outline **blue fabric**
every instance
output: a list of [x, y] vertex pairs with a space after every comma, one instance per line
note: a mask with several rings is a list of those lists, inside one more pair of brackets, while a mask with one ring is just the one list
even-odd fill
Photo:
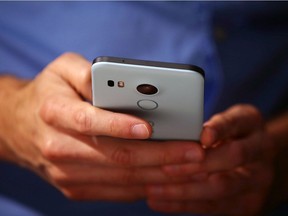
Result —
[[288, 110], [288, 17], [287, 13], [288, 7], [288, 2], [251, 2], [248, 3], [234, 2], [224, 3], [214, 4], [214, 28], [223, 36], [218, 36], [217, 45], [223, 71], [223, 93], [218, 101], [216, 111], [220, 111], [236, 103], [249, 103], [254, 105], [260, 109], [265, 117], [269, 118], [282, 112]]
[[[104, 55], [192, 64], [202, 67], [206, 71], [205, 92], [205, 118], [235, 103], [246, 102], [256, 104], [268, 118], [276, 110], [285, 109], [287, 101], [280, 100], [287, 97], [287, 58], [283, 60], [275, 73], [261, 76], [262, 71], [258, 68], [278, 53], [280, 48], [287, 44], [287, 26], [285, 22], [280, 25], [272, 25], [272, 29], [262, 24], [267, 22], [257, 21], [256, 17], [263, 17], [267, 14], [277, 15], [281, 8], [287, 9], [287, 4], [273, 6], [268, 3], [220, 3], [198, 2], [0, 2], [0, 73], [10, 73], [21, 77], [32, 78], [36, 75], [50, 62], [64, 52], [70, 51], [80, 53], [91, 61], [97, 56]], [[124, 215], [162, 215], [148, 209], [144, 202], [139, 202], [126, 204], [97, 202], [77, 202], [69, 201], [51, 186], [29, 171], [1, 162], [0, 167], [1, 178], [0, 185], [0, 194], [4, 195], [33, 208], [44, 215], [99, 215], [103, 216]], [[215, 43], [215, 28], [222, 31]], [[252, 17], [255, 12], [263, 16]], [[1, 208], [0, 215], [7, 215]]]
[[[1, 73], [10, 72], [21, 77], [32, 78], [36, 75], [51, 61], [64, 52], [70, 51], [80, 53], [92, 62], [93, 58], [104, 55], [192, 64], [198, 65], [206, 71], [206, 97], [205, 102], [207, 109], [205, 113], [210, 116], [220, 91], [222, 78], [214, 45], [211, 35], [210, 16], [209, 8], [202, 3], [192, 2], [179, 3], [175, 2], [46, 2], [0, 2], [0, 69]], [[10, 197], [36, 209], [46, 215], [119, 215], [162, 215], [148, 209], [144, 202], [139, 202], [128, 204], [89, 202], [73, 202], [68, 200], [55, 189], [30, 172], [7, 164], [1, 164], [1, 173], [0, 193]]]
[[12, 200], [10, 200], [5, 197], [0, 196], [0, 210], [1, 216], [39, 216], [42, 214], [35, 212], [35, 211], [24, 206], [23, 205]]
[[92, 61], [96, 56], [105, 55], [182, 63], [193, 64], [203, 67], [206, 72], [206, 109], [207, 116], [211, 114], [212, 110], [219, 93], [221, 82], [219, 67], [210, 31], [209, 13], [206, 6], [201, 3], [195, 3], [187, 2], [183, 3], [173, 2], [168, 3], [162, 2], [84, 2], [20, 2], [1, 2], [0, 26], [1, 30], [0, 59], [6, 59], [0, 63], [0, 71], [8, 71], [22, 77], [33, 77], [46, 65], [56, 57], [64, 52], [71, 51], [79, 53]]

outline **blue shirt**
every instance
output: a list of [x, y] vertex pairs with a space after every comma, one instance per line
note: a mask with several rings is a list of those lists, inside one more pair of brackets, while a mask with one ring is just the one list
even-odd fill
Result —
[[[213, 40], [212, 40], [209, 8], [202, 3], [192, 2], [179, 3], [174, 2], [31, 2], [0, 2], [0, 69], [1, 73], [10, 72], [21, 77], [32, 78], [36, 75], [50, 62], [64, 52], [70, 51], [80, 53], [91, 61], [98, 56], [113, 56], [180, 63], [193, 64], [200, 66], [206, 71], [206, 109], [207, 116], [211, 114], [221, 88], [221, 74]], [[0, 183], [0, 194], [8, 196], [46, 215], [114, 215], [162, 215], [150, 210], [143, 201], [127, 204], [96, 202], [75, 202], [67, 200], [62, 194], [38, 177], [26, 171], [16, 167], [2, 164], [0, 169], [3, 176]]]
[[10, 71], [19, 76], [32, 78], [50, 62], [64, 52], [70, 51], [80, 53], [92, 62], [95, 57], [103, 55], [182, 63], [198, 65], [206, 71], [206, 90], [207, 116], [211, 114], [215, 102], [218, 97], [221, 83], [221, 77], [214, 43], [211, 37], [210, 14], [205, 4], [187, 2], [183, 3], [145, 2], [39, 2], [26, 3], [13, 2], [5, 3], [1, 2], [1, 9], [0, 24], [1, 32], [0, 59], [6, 59], [0, 63], [0, 72]]
[[[255, 26], [249, 26], [247, 18], [255, 12], [261, 13], [271, 6], [260, 3], [250, 7], [237, 3], [179, 2], [0, 2], [0, 70], [2, 74], [8, 72], [21, 77], [32, 78], [36, 75], [50, 62], [64, 52], [70, 51], [80, 53], [91, 61], [98, 56], [103, 55], [190, 64], [194, 64], [203, 68], [206, 73], [205, 88], [205, 115], [206, 119], [214, 113], [222, 110], [234, 103], [243, 102], [249, 102], [257, 106], [268, 116], [276, 106], [286, 107], [286, 103], [279, 102], [283, 95], [287, 95], [287, 69], [287, 64], [283, 64], [275, 76], [270, 75], [267, 83], [266, 75], [259, 84], [256, 80], [260, 77], [254, 70], [272, 55], [271, 50], [276, 50], [283, 45], [285, 30], [282, 26], [278, 26], [276, 33], [272, 33], [264, 27], [255, 31]], [[1, 178], [0, 185], [0, 194], [10, 197], [44, 215], [135, 215], [139, 216], [152, 215], [163, 215], [148, 209], [143, 202], [138, 202], [126, 204], [98, 202], [76, 202], [67, 200], [62, 194], [33, 174], [15, 166], [2, 163], [0, 167]], [[6, 215], [3, 211], [0, 207], [0, 215]], [[215, 41], [215, 26], [218, 40]], [[274, 34], [277, 39], [271, 43]], [[255, 83], [259, 86], [254, 92]], [[267, 51], [260, 50], [263, 45]], [[239, 12], [234, 17], [235, 9]], [[277, 89], [271, 87], [275, 86], [276, 81]]]

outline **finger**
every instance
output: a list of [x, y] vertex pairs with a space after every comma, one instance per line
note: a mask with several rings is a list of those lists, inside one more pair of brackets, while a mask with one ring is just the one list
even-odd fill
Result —
[[220, 215], [241, 216], [245, 215], [246, 216], [257, 216], [263, 205], [263, 201], [265, 200], [265, 196], [262, 194], [252, 192], [250, 193], [245, 193], [239, 196], [236, 196], [225, 199], [219, 199], [199, 201], [172, 201], [162, 200], [148, 199], [148, 203], [149, 207], [157, 211], [168, 213], [187, 213], [215, 215]]
[[56, 185], [64, 187], [68, 186], [88, 184], [103, 184], [117, 186], [125, 186], [149, 184], [183, 183], [185, 182], [192, 181], [187, 177], [174, 178], [166, 175], [162, 172], [160, 168], [153, 167], [137, 168], [117, 168], [98, 166], [97, 165], [83, 164], [77, 162], [75, 163], [68, 163], [54, 164], [49, 170], [49, 179]]
[[50, 72], [52, 72], [58, 75], [72, 87], [81, 95], [85, 98], [91, 101], [92, 100], [91, 75], [91, 63], [88, 61], [83, 57], [82, 56], [75, 53], [65, 53], [59, 57], [47, 66], [46, 69]]
[[146, 141], [142, 141], [128, 140], [125, 145], [122, 140], [110, 138], [97, 138], [98, 142], [98, 149], [106, 155], [107, 155], [112, 164], [117, 165], [132, 167], [139, 166], [158, 166], [171, 164], [178, 163], [185, 163], [189, 162], [193, 163], [202, 161], [204, 156], [203, 150], [201, 148], [198, 143], [192, 142], [180, 142], [174, 141], [166, 142]]
[[53, 133], [49, 132], [47, 136], [43, 141], [43, 145], [41, 145], [42, 153], [46, 159], [55, 163], [65, 162], [84, 163], [107, 166], [120, 167], [158, 166], [176, 163], [198, 162], [203, 160], [203, 151], [198, 143], [188, 142], [165, 142], [143, 141], [132, 140], [116, 139], [105, 137], [94, 137], [74, 135], [63, 134], [53, 129]]
[[156, 200], [153, 200], [149, 199], [147, 203], [150, 208], [156, 211], [164, 213], [187, 213], [216, 215], [218, 211], [219, 213], [220, 206], [219, 202], [206, 201], [206, 202], [177, 201]]
[[262, 158], [265, 153], [267, 147], [263, 139], [265, 139], [262, 133], [255, 133], [250, 136], [243, 139], [234, 140], [212, 149], [206, 150], [207, 153], [203, 162], [196, 164], [196, 163], [174, 165], [162, 167], [167, 174], [172, 175], [190, 175], [201, 172], [216, 172], [230, 170], [236, 167], [242, 166], [257, 161]]
[[152, 132], [151, 126], [146, 122], [136, 117], [124, 114], [120, 114], [107, 111], [94, 107], [89, 103], [72, 98], [60, 97], [52, 97], [47, 99], [43, 105], [40, 110], [40, 115], [45, 122], [56, 127], [71, 130], [82, 134], [91, 135], [99, 135], [123, 138], [138, 139], [145, 139], [149, 138]]
[[207, 153], [206, 158], [202, 165], [202, 169], [211, 172], [215, 172], [228, 170], [251, 163], [257, 161], [262, 157], [265, 150], [265, 144], [263, 141], [263, 133], [255, 133], [251, 135], [242, 139], [239, 139], [226, 143], [222, 146], [218, 146], [217, 148], [209, 150]]
[[244, 216], [242, 215], [248, 216], [248, 214], [240, 214], [247, 211], [246, 210], [242, 208], [241, 204], [234, 198], [231, 199], [227, 200], [216, 200], [210, 201], [212, 200], [200, 201], [173, 201], [153, 200], [149, 199], [148, 202], [148, 206], [153, 210], [165, 213], [186, 213], [215, 215], [230, 215], [232, 216], [234, 212], [242, 212], [239, 214], [235, 214], [235, 215]]
[[234, 172], [226, 172], [224, 173], [220, 173], [212, 174], [204, 181], [200, 181], [187, 183], [175, 184], [170, 184], [152, 185], [147, 187], [147, 194], [150, 199], [162, 200], [175, 201], [196, 200], [222, 199], [235, 196], [239, 194], [243, 193], [248, 190], [253, 181], [255, 180], [251, 179], [251, 175], [242, 175], [242, 173]]
[[96, 184], [85, 184], [81, 185], [76, 185], [58, 188], [65, 196], [73, 200], [79, 200], [79, 201], [83, 200], [89, 201], [87, 200], [94, 201], [92, 200], [105, 201], [133, 201], [145, 198], [144, 188], [141, 186], [129, 186], [125, 187], [121, 186], [116, 186]]
[[262, 127], [262, 119], [261, 115], [258, 110], [254, 107], [249, 105], [236, 105], [224, 112], [219, 114], [214, 115], [211, 119], [204, 124], [204, 128], [201, 135], [201, 142], [204, 147], [210, 147], [217, 144], [217, 142], [228, 139], [241, 137], [246, 136], [252, 133]]

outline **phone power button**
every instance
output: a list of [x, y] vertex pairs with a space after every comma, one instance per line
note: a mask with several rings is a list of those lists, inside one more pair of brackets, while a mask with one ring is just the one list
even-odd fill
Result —
[[138, 107], [139, 107], [144, 110], [153, 110], [157, 108], [158, 106], [158, 105], [155, 101], [151, 100], [139, 100], [137, 103]]

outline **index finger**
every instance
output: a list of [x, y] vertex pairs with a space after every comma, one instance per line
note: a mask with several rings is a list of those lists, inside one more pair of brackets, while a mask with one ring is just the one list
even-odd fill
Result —
[[98, 136], [98, 135], [122, 138], [131, 139], [145, 139], [149, 138], [152, 132], [151, 126], [148, 123], [141, 119], [130, 115], [111, 112], [97, 108], [86, 102], [73, 98], [69, 98], [61, 96], [55, 96], [47, 99], [42, 106], [40, 110], [40, 115], [45, 122], [56, 127], [75, 132], [79, 134]]
[[193, 163], [198, 162], [203, 160], [203, 151], [199, 144], [194, 142], [183, 141], [179, 142], [175, 141], [161, 141], [163, 142], [120, 139], [101, 136], [96, 137], [67, 134], [62, 134], [56, 131], [57, 135], [48, 137], [43, 146], [43, 155], [51, 161], [55, 163], [60, 162], [68, 162], [72, 164], [86, 164], [119, 167], [144, 167], [151, 166], [153, 167], [161, 165], [185, 163], [189, 162]]

